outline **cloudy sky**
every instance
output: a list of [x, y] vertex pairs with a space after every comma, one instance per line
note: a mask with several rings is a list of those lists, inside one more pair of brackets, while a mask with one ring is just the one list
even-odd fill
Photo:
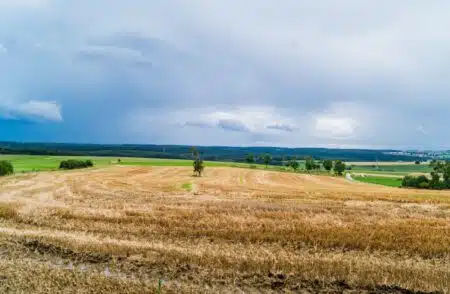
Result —
[[153, 143], [158, 144], [307, 146], [388, 148], [450, 148], [450, 137], [446, 127], [450, 122], [450, 5], [450, 1], [374, 0], [214, 0], [24, 0], [0, 1], [0, 140], [108, 143]]

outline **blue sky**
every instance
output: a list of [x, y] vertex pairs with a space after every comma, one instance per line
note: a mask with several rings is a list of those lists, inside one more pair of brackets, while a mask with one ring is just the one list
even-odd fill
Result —
[[450, 40], [448, 12], [450, 5], [449, 1], [289, 0], [215, 0], [114, 1], [100, 0], [18, 0], [0, 1], [0, 140], [107, 143], [147, 143], [164, 144], [308, 146], [382, 148], [450, 148], [450, 138], [447, 134], [448, 115], [450, 108]]

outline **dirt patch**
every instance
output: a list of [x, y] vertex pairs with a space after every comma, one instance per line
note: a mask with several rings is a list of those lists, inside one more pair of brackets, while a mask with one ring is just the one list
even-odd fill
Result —
[[317, 280], [309, 281], [303, 280], [299, 280], [294, 277], [280, 273], [274, 273], [270, 272], [266, 277], [254, 277], [236, 281], [237, 284], [244, 289], [251, 285], [259, 285], [257, 289], [270, 289], [275, 292], [282, 293], [288, 292], [301, 293], [356, 293], [379, 294], [438, 294], [441, 292], [429, 292], [413, 291], [393, 285], [387, 285], [365, 286], [360, 287], [349, 285], [346, 281], [342, 280], [329, 283]]
[[42, 242], [38, 240], [24, 240], [19, 242], [23, 246], [32, 251], [44, 255], [51, 255], [59, 257], [65, 259], [69, 259], [77, 262], [90, 263], [106, 263], [112, 261], [112, 256], [107, 254], [89, 253], [85, 253], [75, 252], [70, 249], [61, 247], [51, 244], [47, 244]]

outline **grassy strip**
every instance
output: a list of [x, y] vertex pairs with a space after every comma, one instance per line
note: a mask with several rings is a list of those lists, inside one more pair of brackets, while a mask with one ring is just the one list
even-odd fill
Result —
[[191, 192], [193, 187], [192, 188], [192, 183], [186, 183], [182, 185], [182, 188], [187, 191], [190, 192]]
[[[48, 171], [57, 170], [61, 161], [65, 160], [74, 159], [92, 160], [97, 167], [104, 167], [112, 165], [137, 166], [192, 166], [192, 160], [165, 159], [143, 158], [94, 157], [58, 156], [40, 156], [18, 155], [0, 155], [0, 160], [6, 160], [11, 161], [14, 166], [16, 172]], [[249, 164], [228, 162], [206, 162], [207, 167], [248, 167]], [[265, 167], [262, 165], [255, 165], [257, 169]]]
[[[19, 155], [0, 155], [0, 160], [4, 160], [11, 161], [16, 172], [27, 172], [50, 171], [58, 170], [61, 161], [73, 159], [92, 160], [96, 167], [105, 167], [113, 165], [132, 166], [163, 166], [192, 167], [192, 160], [172, 159], [139, 158], [128, 158], [106, 157], [97, 157], [57, 156], [41, 156]], [[255, 164], [251, 165], [244, 163], [207, 161], [205, 163], [207, 167], [237, 167], [242, 168], [265, 169], [273, 171], [292, 171], [288, 168], [283, 166], [273, 166], [269, 165], [266, 169], [266, 166], [261, 164]]]
[[397, 188], [401, 187], [402, 183], [402, 179], [400, 178], [379, 177], [371, 176], [359, 177], [361, 176], [355, 176], [357, 177], [352, 177], [356, 180], [361, 182], [374, 184], [392, 187], [397, 187]]

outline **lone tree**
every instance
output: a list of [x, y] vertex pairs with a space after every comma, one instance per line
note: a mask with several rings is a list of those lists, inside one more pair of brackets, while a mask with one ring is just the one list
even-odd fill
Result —
[[255, 156], [252, 154], [248, 154], [246, 157], [245, 161], [249, 164], [252, 165], [255, 163]]
[[320, 160], [316, 163], [315, 164], [315, 170], [319, 171], [320, 173], [321, 168], [323, 164], [324, 163]]
[[316, 169], [316, 164], [313, 158], [311, 157], [306, 157], [305, 160], [306, 160], [305, 165], [305, 167], [308, 172], [314, 169]]
[[288, 161], [288, 166], [291, 167], [294, 171], [298, 171], [297, 170], [299, 167], [299, 162], [295, 159], [291, 160]]
[[262, 154], [260, 157], [260, 158], [263, 162], [263, 164], [264, 162], [266, 169], [272, 160], [272, 155], [267, 153], [266, 154]]
[[10, 175], [14, 173], [14, 169], [12, 163], [8, 161], [0, 161], [0, 176], [3, 176]]
[[194, 147], [191, 148], [192, 155], [194, 159], [193, 164], [193, 171], [195, 175], [201, 177], [203, 172], [205, 168], [203, 159], [201, 159], [200, 152]]
[[333, 163], [332, 160], [324, 160], [322, 164], [325, 170], [329, 172], [330, 172], [333, 167]]
[[338, 160], [335, 162], [334, 169], [335, 173], [339, 175], [343, 175], [343, 174], [346, 169], [346, 164], [340, 160]]

